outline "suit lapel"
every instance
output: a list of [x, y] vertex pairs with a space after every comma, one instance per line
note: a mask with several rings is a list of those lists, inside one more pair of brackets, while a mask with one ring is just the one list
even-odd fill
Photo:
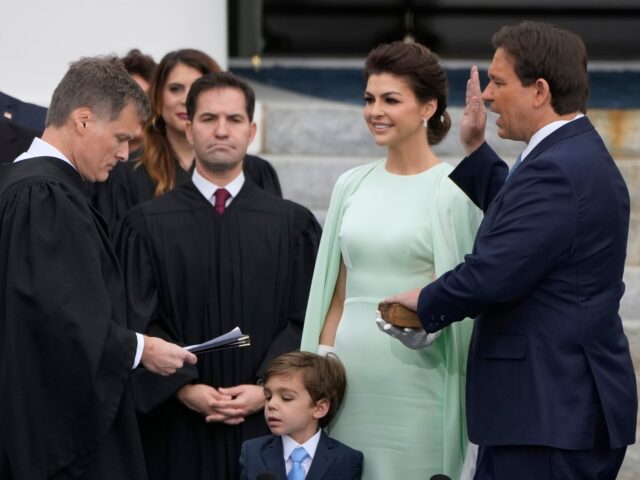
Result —
[[[542, 140], [527, 156], [523, 164], [519, 168], [520, 170], [533, 160], [538, 156], [558, 142], [571, 137], [593, 130], [593, 126], [586, 116], [584, 116], [561, 127]], [[507, 182], [504, 187], [499, 190], [492, 202], [495, 203], [504, 193], [508, 188], [509, 183]]]
[[568, 123], [559, 128], [543, 139], [530, 153], [525, 160], [526, 161], [533, 159], [556, 143], [570, 137], [584, 133], [594, 129], [588, 118], [585, 116]]
[[267, 471], [274, 473], [279, 478], [286, 479], [286, 474], [282, 442], [282, 438], [279, 436], [274, 436], [274, 438], [264, 445], [261, 453], [265, 466], [266, 464]]
[[320, 439], [309, 471], [305, 480], [318, 480], [322, 479], [335, 461], [334, 446], [332, 438], [331, 440], [322, 430]]

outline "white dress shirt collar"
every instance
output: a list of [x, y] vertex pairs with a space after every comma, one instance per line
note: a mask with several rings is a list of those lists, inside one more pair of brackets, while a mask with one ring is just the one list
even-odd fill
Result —
[[292, 461], [289, 457], [294, 449], [301, 446], [305, 449], [309, 456], [302, 462], [302, 464], [306, 474], [308, 473], [320, 440], [321, 433], [321, 429], [320, 429], [308, 440], [302, 444], [298, 444], [297, 442], [287, 435], [282, 435], [283, 449], [283, 453], [287, 475], [290, 471], [292, 466]]
[[224, 206], [228, 206], [231, 202], [239, 193], [245, 181], [244, 173], [241, 171], [237, 177], [224, 187], [216, 185], [203, 177], [200, 173], [199, 175], [197, 168], [194, 168], [192, 179], [193, 183], [200, 192], [208, 201], [213, 202], [213, 196], [215, 191], [220, 188], [224, 188], [231, 194]]
[[27, 152], [23, 153], [14, 160], [14, 162], [22, 161], [27, 159], [46, 156], [49, 157], [54, 157], [64, 161], [77, 170], [70, 160], [57, 149], [45, 141], [40, 138], [35, 137]]
[[574, 121], [584, 116], [584, 115], [580, 113], [577, 116], [570, 120], [560, 120], [552, 122], [546, 125], [537, 131], [531, 138], [527, 146], [524, 150], [521, 155], [523, 161], [529, 153], [543, 140], [548, 136], [558, 129], [570, 122]]

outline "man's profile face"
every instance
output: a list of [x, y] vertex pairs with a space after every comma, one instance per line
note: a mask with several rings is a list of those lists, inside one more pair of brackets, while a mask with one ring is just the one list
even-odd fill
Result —
[[116, 166], [119, 161], [127, 161], [129, 153], [129, 142], [135, 137], [140, 135], [142, 126], [140, 116], [132, 104], [128, 103], [118, 116], [113, 120], [96, 115], [92, 112], [75, 127], [82, 131], [73, 149], [73, 155], [76, 167], [83, 178], [91, 182], [99, 182], [106, 181], [111, 170]]
[[514, 59], [503, 48], [498, 48], [495, 53], [491, 64], [488, 70], [489, 82], [482, 95], [483, 100], [489, 103], [490, 110], [500, 115], [496, 122], [499, 136], [503, 138], [528, 142], [532, 135], [536, 130], [532, 117], [534, 110], [533, 106], [536, 92], [534, 84], [528, 87], [523, 86], [515, 71]]
[[244, 158], [248, 147], [255, 135], [256, 125], [249, 120], [246, 110], [244, 94], [238, 88], [224, 87], [207, 90], [199, 94], [193, 119], [187, 126], [187, 137], [194, 147], [196, 159], [205, 169], [213, 173], [223, 173], [237, 168]]

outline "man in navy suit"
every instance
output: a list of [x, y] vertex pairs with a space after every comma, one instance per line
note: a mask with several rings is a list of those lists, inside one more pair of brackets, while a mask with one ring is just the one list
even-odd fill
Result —
[[47, 108], [20, 100], [4, 93], [0, 91], [0, 116], [9, 120], [15, 124], [31, 130], [42, 132], [45, 127], [45, 122], [47, 114]]
[[[467, 370], [467, 416], [470, 441], [480, 445], [475, 479], [615, 479], [628, 445], [634, 443], [637, 406], [635, 375], [618, 311], [624, 288], [622, 279], [626, 254], [629, 214], [629, 194], [621, 175], [601, 139], [585, 115], [588, 95], [587, 58], [585, 46], [577, 34], [545, 24], [527, 22], [504, 27], [493, 36], [495, 54], [489, 69], [489, 84], [481, 94], [477, 69], [472, 70], [461, 134], [467, 156], [450, 176], [486, 213], [477, 234], [474, 249], [464, 262], [426, 287], [389, 298], [417, 311], [426, 332], [434, 332], [466, 317], [475, 317]], [[483, 99], [498, 116], [496, 123], [500, 137], [527, 142], [526, 148], [510, 172], [484, 140], [485, 113]], [[407, 338], [427, 335], [421, 331], [411, 333], [386, 325], [386, 332], [408, 343]]]
[[363, 454], [328, 436], [321, 428], [330, 423], [340, 407], [346, 387], [346, 374], [341, 362], [333, 354], [325, 357], [309, 352], [296, 351], [281, 355], [270, 363], [264, 376], [265, 405], [264, 410], [265, 418], [272, 434], [243, 442], [240, 459], [242, 480], [278, 479], [297, 480], [356, 480], [361, 478], [363, 463]]
[[5, 118], [0, 118], [0, 164], [13, 162], [14, 159], [27, 150], [35, 137], [40, 136], [38, 132], [18, 125]]

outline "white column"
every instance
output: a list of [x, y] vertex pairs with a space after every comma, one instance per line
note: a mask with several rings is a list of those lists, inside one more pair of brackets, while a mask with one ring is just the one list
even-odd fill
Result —
[[48, 107], [53, 90], [66, 71], [69, 63], [83, 56], [106, 54], [124, 55], [130, 48], [138, 48], [144, 53], [149, 54], [158, 62], [167, 52], [181, 48], [196, 48], [208, 53], [226, 70], [228, 61], [227, 30], [227, 0], [56, 0], [52, 1], [32, 0], [0, 0], [0, 17], [2, 21], [0, 32], [0, 91], [24, 101]]

